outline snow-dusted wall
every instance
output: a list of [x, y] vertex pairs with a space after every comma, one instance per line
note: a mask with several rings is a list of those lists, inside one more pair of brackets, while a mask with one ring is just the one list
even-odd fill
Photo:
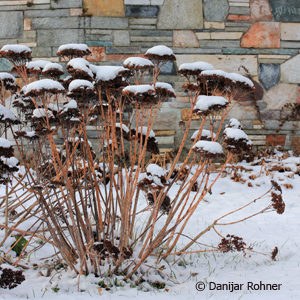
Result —
[[[261, 146], [277, 144], [300, 151], [300, 122], [292, 119], [280, 126], [280, 120], [288, 115], [288, 111], [280, 112], [285, 103], [300, 103], [299, 89], [300, 79], [300, 0], [294, 0], [80, 0], [0, 0], [0, 46], [7, 43], [22, 43], [32, 47], [34, 58], [49, 58], [54, 61], [59, 60], [55, 55], [58, 45], [65, 43], [86, 42], [93, 52], [89, 60], [103, 64], [119, 64], [129, 56], [138, 54], [142, 56], [147, 48], [156, 44], [163, 44], [172, 47], [177, 56], [177, 63], [165, 66], [161, 80], [172, 83], [177, 91], [178, 98], [171, 103], [164, 104], [155, 127], [166, 149], [176, 146], [181, 139], [181, 131], [178, 125], [179, 120], [186, 118], [189, 102], [181, 87], [183, 79], [175, 75], [177, 67], [182, 63], [202, 60], [210, 62], [217, 68], [249, 75], [264, 87], [263, 99], [256, 102], [260, 112], [260, 118], [257, 109], [248, 102], [241, 106], [236, 106], [231, 115], [239, 119], [256, 145]], [[11, 68], [6, 61], [0, 58], [0, 71]], [[197, 129], [200, 121], [194, 120], [191, 129]]]

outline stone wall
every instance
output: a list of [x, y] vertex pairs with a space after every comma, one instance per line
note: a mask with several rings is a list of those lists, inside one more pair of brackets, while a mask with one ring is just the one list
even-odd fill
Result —
[[[155, 127], [165, 148], [170, 148], [180, 142], [182, 132], [178, 124], [181, 119], [185, 120], [189, 102], [181, 87], [183, 79], [176, 75], [176, 69], [181, 63], [201, 60], [210, 62], [217, 68], [249, 75], [264, 87], [264, 99], [257, 101], [257, 108], [246, 101], [243, 106], [236, 105], [230, 115], [240, 120], [257, 147], [279, 144], [287, 149], [292, 148], [300, 152], [300, 122], [293, 120], [282, 123], [280, 120], [288, 115], [289, 111], [280, 111], [285, 103], [300, 103], [300, 56], [299, 52], [300, 40], [300, 0], [294, 0], [78, 0], [0, 0], [0, 46], [9, 43], [24, 43], [32, 48], [34, 58], [47, 58], [53, 61], [59, 61], [55, 54], [60, 44], [82, 42], [87, 43], [93, 52], [88, 60], [101, 64], [121, 64], [124, 59], [133, 55], [142, 55], [148, 47], [158, 44], [163, 44], [172, 47], [177, 57], [177, 63], [165, 66], [160, 80], [172, 83], [176, 88], [178, 96], [176, 100], [163, 105]], [[0, 58], [0, 71], [9, 70], [11, 65]], [[198, 129], [199, 120], [193, 120], [192, 129]]]

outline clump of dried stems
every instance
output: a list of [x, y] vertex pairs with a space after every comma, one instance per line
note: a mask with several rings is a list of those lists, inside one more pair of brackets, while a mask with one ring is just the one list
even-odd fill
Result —
[[[143, 62], [133, 59], [126, 62], [125, 67], [94, 66], [81, 57], [90, 53], [65, 47], [59, 54], [71, 59], [66, 66], [72, 76], [59, 80], [60, 75], [52, 65], [48, 73], [37, 67], [26, 68], [30, 59], [28, 53], [1, 53], [12, 62], [23, 86], [12, 88], [13, 82], [1, 80], [2, 105], [11, 94], [11, 105], [17, 109], [20, 125], [4, 122], [4, 132], [12, 131], [23, 172], [9, 173], [5, 200], [6, 223], [0, 226], [6, 230], [5, 236], [0, 242], [2, 246], [8, 236], [17, 233], [20, 239], [25, 236], [28, 242], [14, 264], [17, 265], [32, 240], [38, 238], [55, 246], [61, 256], [71, 269], [79, 274], [92, 272], [96, 274], [124, 272], [126, 278], [130, 278], [149, 256], [156, 256], [157, 262], [172, 255], [213, 250], [187, 251], [202, 235], [210, 230], [222, 225], [221, 220], [224, 216], [215, 221], [178, 251], [178, 241], [200, 203], [218, 179], [231, 158], [241, 151], [250, 151], [251, 143], [244, 139], [239, 140], [229, 136], [222, 136], [222, 127], [236, 92], [253, 93], [253, 87], [225, 77], [220, 73], [202, 75], [202, 68], [191, 71], [183, 69], [179, 72], [187, 78], [186, 89], [190, 97], [191, 109], [180, 146], [173, 161], [167, 170], [153, 164], [147, 166], [146, 152], [159, 153], [152, 127], [161, 103], [176, 95], [168, 85], [157, 82], [160, 70], [167, 61], [176, 59], [174, 55], [148, 51]], [[188, 153], [179, 164], [182, 152], [187, 141], [193, 114], [201, 115], [201, 125]], [[199, 95], [224, 97], [225, 102], [208, 104], [206, 111], [196, 105]], [[91, 124], [97, 128], [97, 139], [93, 145], [88, 138], [88, 131]], [[137, 225], [137, 216], [145, 211], [150, 212], [143, 225]], [[211, 176], [217, 158], [223, 163], [212, 181]], [[274, 206], [278, 211], [280, 194], [277, 187], [277, 199], [260, 213]], [[145, 193], [148, 203], [140, 210], [141, 193]], [[19, 229], [19, 225], [31, 219], [31, 226], [26, 230]], [[201, 137], [205, 125], [209, 126], [210, 138]], [[152, 83], [143, 83], [146, 73], [152, 74]], [[170, 196], [168, 191], [176, 185], [176, 193]], [[56, 82], [44, 80], [44, 76], [55, 78]], [[216, 251], [225, 251], [220, 246]], [[5, 260], [6, 252], [0, 260]], [[164, 217], [163, 224], [158, 221]]]

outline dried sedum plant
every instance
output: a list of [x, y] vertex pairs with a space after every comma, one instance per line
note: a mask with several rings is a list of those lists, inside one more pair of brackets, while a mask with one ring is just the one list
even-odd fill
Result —
[[[238, 153], [251, 151], [252, 144], [237, 120], [231, 120], [222, 135], [222, 128], [236, 93], [254, 93], [253, 81], [238, 74], [215, 70], [212, 65], [202, 62], [183, 64], [179, 69], [179, 74], [186, 77], [187, 81], [184, 86], [190, 97], [191, 108], [181, 144], [172, 163], [166, 170], [155, 164], [148, 164], [147, 153], [159, 154], [159, 148], [152, 128], [158, 111], [162, 103], [176, 96], [171, 84], [157, 81], [163, 64], [176, 59], [172, 50], [165, 46], [156, 46], [148, 50], [144, 57], [132, 57], [125, 60], [123, 66], [103, 66], [93, 65], [85, 59], [91, 52], [84, 44], [67, 44], [58, 48], [57, 55], [68, 60], [66, 67], [69, 75], [62, 79], [62, 65], [41, 60], [31, 62], [31, 49], [21, 45], [6, 45], [0, 51], [1, 56], [11, 61], [23, 83], [21, 89], [15, 85], [16, 79], [8, 73], [0, 73], [1, 93], [0, 121], [4, 134], [11, 128], [23, 170], [21, 175], [15, 175], [19, 162], [13, 157], [14, 149], [8, 140], [1, 137], [0, 144], [1, 181], [7, 184], [6, 211], [5, 237], [2, 241], [1, 246], [12, 232], [18, 231], [21, 238], [26, 236], [29, 240], [15, 264], [21, 259], [30, 241], [37, 237], [57, 248], [58, 254], [76, 274], [88, 273], [103, 274], [122, 273], [129, 279], [150, 256], [156, 257], [157, 262], [176, 254], [184, 254], [207, 231], [226, 224], [221, 223], [222, 216], [178, 251], [177, 246], [180, 237], [197, 208], [234, 156]], [[216, 251], [248, 250], [240, 237], [224, 236]], [[190, 129], [193, 114], [201, 117], [201, 126], [192, 136], [192, 145], [186, 157], [181, 157]], [[271, 204], [260, 213], [272, 208], [281, 214], [284, 210], [280, 189], [273, 183]], [[97, 140], [92, 144], [89, 140], [88, 128], [91, 124], [97, 128]], [[11, 104], [18, 112], [18, 118], [6, 106], [5, 101], [11, 94]], [[216, 161], [221, 162], [221, 167], [212, 181], [211, 174]], [[18, 225], [29, 220], [31, 225], [26, 231], [18, 229]], [[22, 189], [26, 190], [16, 200], [7, 197]], [[143, 224], [137, 221], [137, 216], [148, 211]], [[147, 74], [151, 74], [152, 82], [144, 82]], [[141, 207], [142, 193], [147, 200]], [[165, 218], [163, 225], [158, 225], [161, 218]], [[29, 154], [29, 149], [35, 154], [32, 158]]]

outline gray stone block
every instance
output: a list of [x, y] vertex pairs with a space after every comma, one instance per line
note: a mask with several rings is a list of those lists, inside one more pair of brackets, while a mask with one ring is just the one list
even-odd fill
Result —
[[18, 11], [12, 12], [6, 12], [2, 11], [1, 13], [0, 11], [0, 38], [17, 38], [21, 36], [22, 36], [23, 26], [23, 13]]
[[126, 18], [114, 18], [96, 17], [91, 17], [91, 28], [96, 29], [94, 28], [107, 29], [124, 29], [128, 28], [128, 19]]
[[229, 7], [228, 2], [227, 0], [204, 0], [204, 15], [206, 20], [209, 21], [224, 21], [226, 18], [228, 14]]
[[278, 120], [265, 120], [265, 129], [274, 130], [280, 129], [279, 128], [280, 121]]
[[202, 0], [165, 0], [163, 6], [161, 6], [159, 15], [158, 19], [157, 28], [160, 29], [202, 29], [203, 27], [202, 2]]
[[33, 18], [32, 21], [32, 27], [34, 30], [43, 29], [62, 29], [62, 30], [66, 28], [79, 28], [79, 17], [46, 17], [44, 18]]
[[51, 0], [51, 7], [54, 8], [81, 8], [82, 6], [82, 0]]
[[[42, 57], [40, 58], [50, 57], [52, 56], [51, 47], [36, 47], [32, 48], [32, 57]], [[56, 50], [57, 52], [57, 47]]]
[[299, 49], [300, 47], [300, 42], [298, 41], [299, 42], [289, 41], [281, 41], [281, 45], [280, 43], [281, 48], [294, 48]]
[[211, 48], [172, 48], [175, 54], [220, 54], [222, 53], [222, 49]]
[[246, 7], [236, 7], [234, 6], [229, 8], [229, 12], [230, 14], [243, 15], [250, 15], [250, 8]]
[[279, 82], [280, 78], [280, 66], [277, 64], [260, 64], [259, 67], [259, 79], [265, 89], [268, 90], [274, 86]]
[[70, 12], [69, 9], [59, 9], [43, 10], [37, 9], [39, 10], [28, 10], [24, 11], [24, 15], [26, 18], [43, 17], [60, 17], [69, 16]]
[[260, 49], [240, 48], [225, 48], [225, 46], [222, 50], [223, 54], [260, 54], [285, 55], [294, 55], [298, 53], [298, 50], [294, 49]]
[[300, 22], [300, 1], [298, 0], [269, 0], [270, 5], [272, 10], [272, 13], [276, 21], [287, 22]]
[[109, 54], [133, 54], [140, 53], [140, 48], [138, 47], [107, 47], [106, 49], [106, 53]]
[[55, 30], [38, 30], [37, 33], [37, 45], [40, 46], [59, 46], [63, 44], [72, 43], [80, 43], [84, 41], [84, 30], [82, 29], [67, 29], [61, 30], [57, 29], [57, 30], [53, 29]]
[[130, 39], [129, 32], [126, 30], [115, 30], [117, 31], [113, 31], [113, 44], [116, 46], [129, 46], [130, 44]]
[[3, 72], [8, 72], [12, 69], [13, 65], [6, 59], [2, 58], [0, 58], [0, 71]]
[[260, 113], [262, 120], [279, 120], [280, 118], [280, 111], [276, 111], [266, 110], [267, 111], [263, 111]]
[[160, 73], [162, 75], [176, 75], [177, 71], [176, 70], [175, 64], [173, 62], [169, 61], [164, 65], [163, 66]]
[[126, 5], [125, 8], [125, 15], [128, 17], [134, 17], [151, 18], [155, 18], [158, 16], [159, 8], [158, 6], [154, 6], [136, 5]]
[[240, 41], [238, 40], [201, 40], [200, 43], [200, 47], [207, 48], [213, 48], [217, 49], [225, 47], [239, 48], [240, 46]]
[[131, 30], [130, 33], [131, 36], [173, 36], [173, 32], [172, 31], [152, 30]]
[[97, 40], [106, 41], [112, 41], [112, 35], [108, 35], [92, 34], [85, 34], [85, 39], [91, 41], [99, 41]]

